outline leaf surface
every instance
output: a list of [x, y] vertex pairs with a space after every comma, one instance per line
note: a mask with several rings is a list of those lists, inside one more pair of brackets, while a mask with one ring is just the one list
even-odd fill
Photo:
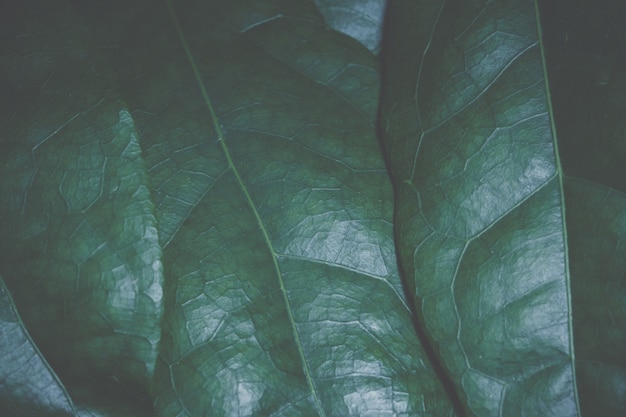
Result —
[[[377, 93], [377, 74], [370, 56], [335, 54], [329, 34], [309, 10], [278, 2], [271, 4], [277, 9], [260, 13], [252, 3], [224, 8], [218, 14], [190, 2], [173, 12], [200, 88], [207, 91], [199, 111], [212, 116], [212, 124], [195, 135], [203, 148], [206, 142], [222, 151], [211, 154], [221, 166], [218, 175], [180, 227], [164, 255], [177, 289], [165, 325], [172, 329], [171, 347], [164, 343], [162, 379], [157, 379], [157, 409], [186, 410], [188, 414], [247, 415], [394, 415], [398, 413], [438, 412], [446, 407], [430, 370], [423, 364], [394, 263], [389, 204], [391, 192], [373, 133], [374, 100]], [[215, 30], [200, 30], [198, 16], [211, 16], [216, 21]], [[207, 397], [189, 396], [208, 384]], [[196, 322], [210, 312], [210, 326]], [[328, 59], [317, 61], [322, 49]]]
[[338, 31], [343, 33], [356, 39], [374, 53], [378, 54], [381, 48], [383, 23], [386, 0], [314, 0], [327, 25]]
[[134, 390], [146, 394], [156, 361], [162, 308], [162, 266], [154, 210], [147, 184], [147, 175], [132, 117], [121, 101], [113, 73], [92, 45], [80, 18], [66, 1], [47, 2], [27, 1], [15, 7], [12, 13], [3, 13], [2, 58], [0, 72], [7, 94], [2, 94], [2, 124], [0, 164], [0, 191], [4, 197], [0, 202], [0, 268], [30, 333], [53, 368], [67, 380], [84, 378], [95, 373], [120, 379]]
[[559, 135], [559, 142], [565, 173], [569, 176], [586, 179], [625, 192], [626, 188], [623, 159], [626, 152], [624, 137], [626, 133], [626, 121], [623, 116], [626, 109], [626, 28], [626, 6], [623, 2], [611, 1], [604, 3], [599, 8], [596, 3], [586, 0], [578, 0], [571, 2], [560, 1], [541, 3], [545, 32], [546, 53], [555, 118]]
[[[385, 50], [379, 55], [383, 1], [267, 0], [228, 2], [185, 0], [156, 2], [28, 0], [0, 16], [0, 275], [0, 345], [0, 414], [14, 416], [326, 416], [579, 415], [608, 416], [624, 415], [625, 267], [624, 97], [626, 7], [620, 2], [442, 1], [392, 2], [386, 28]], [[384, 97], [378, 114], [381, 61]], [[383, 131], [384, 165], [376, 135]], [[405, 282], [398, 273], [396, 245]]]
[[549, 415], [560, 416], [579, 415], [574, 377], [569, 298], [569, 279], [561, 175], [556, 154], [534, 3], [514, 1], [491, 2], [427, 1], [412, 3], [398, 1], [391, 4], [387, 25], [391, 28], [386, 59], [386, 83], [382, 110], [387, 150], [396, 185], [396, 229], [401, 265], [409, 279], [422, 321], [471, 415]]
[[[0, 364], [0, 410], [16, 417], [37, 415], [46, 416], [68, 416], [73, 415], [73, 406], [72, 401], [62, 385], [33, 342], [23, 324], [1, 276], [0, 277]], [[23, 372], [26, 368], [30, 372]]]
[[124, 2], [91, 12], [100, 19], [108, 13], [113, 40], [93, 23], [100, 44], [114, 45], [112, 60], [138, 129], [155, 200], [166, 277], [163, 334], [154, 385], [155, 407], [159, 415], [451, 415], [451, 404], [426, 359], [414, 330], [395, 262], [391, 220], [392, 191], [375, 136], [374, 122], [378, 95], [378, 73], [375, 58], [352, 40], [327, 30], [311, 2], [240, 2], [213, 8], [208, 4], [191, 1], [160, 5], [148, 2], [133, 15]]

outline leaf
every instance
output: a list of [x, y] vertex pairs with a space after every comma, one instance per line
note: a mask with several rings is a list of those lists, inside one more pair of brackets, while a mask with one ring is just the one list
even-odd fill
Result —
[[386, 58], [386, 85], [382, 108], [387, 150], [397, 190], [395, 226], [401, 264], [409, 280], [424, 324], [470, 415], [579, 415], [574, 377], [570, 315], [569, 282], [561, 173], [558, 165], [534, 2], [509, 1], [493, 2], [426, 1], [417, 3], [391, 2], [387, 24], [391, 27]]
[[384, 16], [384, 12], [387, 0], [315, 0], [321, 14], [322, 14], [327, 25], [338, 31], [354, 38], [360, 42], [376, 55], [380, 52], [382, 40], [382, 24]]
[[[158, 415], [452, 415], [452, 407], [415, 334], [396, 265], [391, 219], [392, 191], [374, 132], [379, 78], [375, 58], [352, 40], [328, 30], [319, 18], [312, 2], [247, 2], [233, 3], [216, 8], [203, 2], [145, 3], [141, 6], [107, 2], [105, 13], [91, 12], [111, 20], [87, 23], [97, 36], [96, 43], [113, 49], [111, 60], [142, 148], [140, 155], [147, 167], [158, 226], [165, 275], [163, 328], [152, 393]], [[91, 11], [84, 4], [78, 8], [87, 17]]]
[[575, 344], [581, 409], [584, 415], [621, 416], [626, 408], [626, 362], [625, 358], [626, 334], [624, 330], [626, 323], [626, 294], [624, 286], [626, 252], [622, 243], [626, 234], [626, 196], [612, 189], [579, 179], [570, 179], [566, 182], [567, 216], [570, 225], [568, 238], [572, 263], [572, 296]]
[[[73, 414], [73, 405], [71, 400], [56, 376], [32, 341], [19, 316], [2, 277], [0, 277], [0, 361], [2, 365], [0, 369], [0, 407], [4, 412], [16, 417], [37, 415], [46, 416], [67, 416]], [[30, 372], [22, 372], [26, 368]]]
[[[169, 279], [164, 338], [155, 383], [155, 408], [164, 415], [392, 415], [397, 413], [450, 412], [450, 407], [432, 371], [424, 365], [420, 345], [413, 331], [395, 264], [391, 226], [390, 187], [374, 135], [373, 123], [378, 79], [373, 58], [359, 49], [352, 53], [348, 42], [327, 31], [311, 10], [290, 2], [269, 2], [261, 10], [256, 2], [243, 2], [217, 10], [199, 2], [176, 3], [168, 15], [155, 12], [157, 18], [138, 39], [152, 40], [153, 31], [168, 24], [172, 32], [163, 33], [155, 49], [134, 49], [128, 54], [165, 71], [132, 76], [132, 80], [174, 77], [169, 91], [185, 95], [182, 104], [167, 93], [159, 100], [142, 101], [134, 106], [162, 119], [173, 100], [188, 114], [198, 115], [205, 123], [177, 126], [183, 131], [169, 135], [170, 152], [162, 153], [157, 136], [144, 135], [143, 142], [159, 195], [156, 199], [161, 220], [180, 187], [168, 181], [193, 170], [188, 166], [171, 167], [169, 156], [193, 150], [190, 166], [210, 168], [202, 184], [202, 193], [189, 202], [193, 210], [171, 210], [184, 213], [163, 253]], [[160, 124], [154, 130], [172, 132], [168, 125]]]
[[563, 164], [569, 177], [565, 184], [572, 283], [572, 301], [577, 373], [581, 407], [583, 415], [622, 416], [626, 411], [625, 392], [626, 371], [625, 328], [626, 319], [624, 281], [626, 274], [625, 254], [621, 242], [624, 237], [624, 213], [626, 206], [623, 164], [626, 153], [623, 143], [626, 125], [623, 115], [626, 110], [625, 90], [626, 84], [623, 40], [624, 36], [623, 24], [626, 20], [626, 8], [619, 2], [608, 3], [601, 7], [589, 0], [566, 3], [553, 2], [542, 4], [542, 19], [546, 28], [545, 39], [552, 100], [555, 105], [555, 120], [559, 134]]
[[[0, 415], [144, 416], [193, 415], [405, 415], [580, 415], [613, 416], [624, 415], [624, 213], [624, 24], [626, 7], [619, 2], [422, 1], [393, 3], [386, 21], [385, 53], [375, 57], [354, 39], [378, 53], [382, 2], [335, 2], [324, 0], [74, 2], [28, 0], [5, 10], [0, 19], [0, 267], [0, 339]], [[376, 128], [382, 135], [386, 166], [376, 139]], [[378, 109], [381, 62], [384, 97]], [[396, 245], [405, 283], [397, 270]], [[132, 310], [128, 299], [144, 300]]]
[[65, 382], [92, 377], [96, 374], [118, 378], [134, 390], [147, 395], [158, 348], [162, 307], [162, 265], [153, 206], [147, 184], [148, 180], [133, 120], [119, 97], [113, 73], [89, 43], [85, 30], [74, 10], [64, 1], [45, 2], [23, 1], [11, 14], [3, 14], [2, 62], [0, 72], [7, 94], [2, 96], [2, 116], [0, 193], [5, 197], [0, 202], [0, 262], [2, 273], [31, 335], [50, 364]]
[[624, 137], [626, 130], [626, 122], [623, 117], [626, 106], [626, 49], [624, 42], [626, 35], [626, 5], [622, 2], [606, 2], [600, 8], [596, 3], [585, 0], [570, 2], [561, 1], [541, 3], [545, 30], [546, 53], [555, 117], [559, 134], [559, 141], [564, 168], [568, 176], [583, 178], [625, 192], [626, 188], [623, 162], [626, 151]]

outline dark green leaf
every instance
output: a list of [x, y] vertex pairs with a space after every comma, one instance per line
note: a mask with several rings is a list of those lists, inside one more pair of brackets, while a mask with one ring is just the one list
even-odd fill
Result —
[[0, 275], [0, 410], [15, 417], [41, 416], [60, 417], [73, 415], [73, 404], [64, 388], [31, 339], [21, 320], [3, 280]]
[[554, 111], [564, 169], [567, 175], [590, 180], [626, 193], [626, 179], [623, 160], [626, 156], [626, 119], [624, 115], [626, 111], [626, 3], [614, 0], [603, 2], [599, 8], [597, 3], [590, 0], [559, 1], [541, 2], [545, 30], [546, 52]]
[[626, 325], [626, 248], [624, 244], [626, 237], [626, 198], [622, 193], [582, 180], [569, 179], [566, 183], [567, 208], [572, 276], [572, 296], [574, 324], [574, 333], [581, 408], [585, 416], [622, 416], [626, 408]]
[[[622, 416], [626, 410], [626, 320], [624, 231], [626, 207], [624, 171], [626, 3], [619, 1], [394, 1], [387, 17], [384, 53], [378, 56], [384, 1], [266, 0], [227, 2], [200, 0], [154, 1], [26, 0], [2, 9], [0, 22], [0, 275], [0, 375], [0, 415], [105, 417], [198, 416], [452, 416], [456, 411], [467, 416], [570, 416], [602, 416]], [[379, 63], [384, 64], [382, 112], [378, 107]], [[382, 131], [388, 166], [384, 166], [375, 132]], [[399, 279], [396, 245], [406, 282]]]
[[386, 89], [382, 112], [388, 153], [397, 188], [396, 229], [401, 264], [411, 283], [423, 323], [471, 415], [573, 416], [578, 414], [573, 364], [566, 238], [563, 211], [562, 178], [557, 161], [534, 1], [503, 1], [496, 2], [426, 1], [415, 3], [392, 1], [387, 23], [391, 29], [386, 57]]
[[542, 3], [542, 19], [545, 29], [546, 51], [555, 118], [565, 172], [570, 176], [566, 183], [569, 254], [571, 262], [573, 318], [579, 392], [582, 413], [588, 416], [623, 416], [626, 412], [626, 294], [625, 288], [626, 268], [624, 246], [626, 199], [623, 193], [626, 189], [624, 170], [626, 127], [626, 55], [625, 41], [626, 8], [624, 2], [608, 1], [601, 6], [589, 0], [578, 0], [571, 2], [558, 1]]
[[[253, 1], [222, 6], [218, 11], [200, 2], [176, 3], [176, 9], [155, 11], [155, 21], [132, 36], [142, 47], [126, 51], [124, 61], [143, 63], [142, 73], [130, 77], [136, 92], [132, 106], [153, 116], [144, 120], [142, 141], [153, 178], [159, 219], [179, 217], [169, 237], [164, 236], [164, 262], [169, 281], [161, 356], [155, 383], [156, 409], [164, 415], [389, 415], [451, 412], [439, 383], [424, 362], [403, 296], [395, 262], [391, 223], [391, 189], [373, 131], [378, 78], [374, 58], [344, 38], [326, 30], [311, 8], [292, 2], [266, 2], [262, 9]], [[180, 117], [166, 120], [173, 102], [181, 113], [195, 115], [182, 125]], [[167, 81], [168, 88], [156, 97], [148, 86], [157, 80]], [[179, 194], [188, 183], [201, 191]], [[155, 44], [153, 34], [158, 27], [161, 35]], [[164, 132], [170, 150], [163, 152]]]
[[375, 58], [353, 41], [326, 29], [311, 2], [235, 2], [216, 9], [200, 2], [176, 3], [176, 12], [164, 4], [146, 3], [144, 7], [106, 4], [111, 39], [93, 24], [97, 44], [111, 48], [122, 93], [137, 125], [155, 202], [166, 277], [163, 333], [153, 389], [156, 410], [162, 415], [451, 415], [452, 409], [442, 386], [428, 364], [414, 330], [396, 266], [391, 220], [391, 188], [374, 133], [379, 78]]
[[11, 110], [2, 114], [2, 133], [0, 137], [0, 192], [4, 196], [0, 201], [0, 267], [25, 323], [46, 358], [63, 379], [92, 377], [96, 373], [117, 378], [136, 390], [147, 392], [154, 368], [160, 335], [162, 288], [161, 254], [145, 168], [133, 121], [126, 107], [120, 102], [114, 75], [98, 53], [90, 45], [86, 31], [74, 10], [64, 1], [25, 1], [10, 14], [2, 14], [3, 36], [1, 49], [4, 54], [0, 68], [2, 82], [10, 93], [2, 97], [2, 108]]
[[387, 0], [315, 0], [316, 3], [327, 24], [334, 29], [350, 36], [356, 39], [374, 53], [379, 53], [381, 47], [384, 12]]

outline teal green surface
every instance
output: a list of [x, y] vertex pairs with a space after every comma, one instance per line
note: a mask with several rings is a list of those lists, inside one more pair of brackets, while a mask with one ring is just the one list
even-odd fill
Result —
[[625, 406], [624, 194], [624, 7], [620, 3], [504, 1], [374, 1], [276, 0], [224, 2], [189, 0], [87, 2], [27, 0], [0, 17], [0, 414], [19, 416], [447, 416], [622, 416]]
[[396, 233], [401, 265], [410, 283], [421, 320], [470, 415], [550, 415], [559, 416], [578, 415], [570, 318], [569, 279], [561, 174], [557, 156], [535, 6], [532, 1], [476, 2], [392, 2], [388, 18], [390, 33], [382, 116], [391, 169], [396, 181]]

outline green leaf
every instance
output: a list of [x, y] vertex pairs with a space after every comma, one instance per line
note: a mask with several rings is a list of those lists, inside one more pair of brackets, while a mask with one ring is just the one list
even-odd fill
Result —
[[535, 6], [533, 1], [470, 2], [438, 1], [412, 3], [392, 1], [387, 24], [391, 27], [386, 58], [386, 89], [382, 110], [387, 149], [397, 189], [396, 226], [400, 261], [412, 288], [421, 318], [470, 415], [544, 415], [565, 416], [578, 414], [571, 334], [569, 280], [561, 173], [558, 165]]
[[[66, 416], [73, 415], [73, 404], [67, 393], [55, 374], [52, 370], [31, 339], [21, 320], [2, 277], [0, 275], [0, 361], [2, 365], [0, 369], [0, 409], [4, 412], [16, 417], [37, 415], [42, 416]], [[29, 372], [22, 372], [27, 368]]]
[[626, 154], [626, 121], [624, 114], [626, 107], [626, 3], [618, 1], [603, 2], [602, 7], [589, 0], [541, 2], [545, 31], [546, 52], [554, 110], [554, 114], [558, 129], [559, 142], [564, 168], [567, 175], [582, 178], [626, 192], [626, 180], [623, 161]]
[[[158, 415], [372, 415], [425, 414], [452, 415], [452, 407], [418, 340], [397, 270], [392, 229], [392, 190], [374, 133], [379, 77], [375, 58], [350, 39], [327, 30], [311, 2], [250, 2], [214, 8], [201, 2], [176, 3], [175, 7], [148, 2], [142, 7], [110, 3], [99, 21], [111, 29], [110, 38], [92, 22], [98, 45], [116, 45], [110, 57], [124, 97], [137, 128], [156, 210], [165, 276], [163, 329], [152, 392]], [[80, 7], [85, 17], [91, 10]]]
[[9, 93], [2, 96], [3, 105], [2, 126], [0, 164], [0, 191], [4, 197], [0, 202], [0, 262], [2, 273], [32, 337], [56, 372], [66, 380], [90, 378], [95, 374], [118, 378], [133, 389], [147, 394], [157, 355], [162, 307], [162, 278], [161, 253], [145, 167], [132, 118], [119, 97], [114, 75], [102, 57], [91, 46], [80, 18], [68, 4], [62, 1], [46, 2], [29, 1], [20, 3], [13, 14], [3, 14], [2, 62], [0, 76]]
[[26, 0], [0, 15], [0, 275], [0, 388], [0, 414], [15, 416], [395, 416], [622, 416], [626, 410], [625, 254], [624, 95], [626, 6], [620, 2], [571, 1], [394, 1], [386, 14], [384, 50], [379, 56], [383, 1], [281, 0], [74, 1]]
[[626, 268], [626, 249], [623, 244], [626, 234], [626, 196], [612, 189], [579, 179], [570, 179], [566, 182], [567, 216], [570, 225], [569, 234], [572, 280], [572, 296], [575, 344], [581, 408], [585, 416], [622, 416], [626, 407], [626, 330], [626, 290], [625, 286]]
[[387, 0], [314, 0], [327, 25], [338, 31], [343, 33], [356, 39], [374, 53], [378, 54], [380, 52], [382, 40], [382, 32], [384, 13]]
[[[178, 3], [168, 12], [157, 10], [154, 25], [134, 38], [150, 47], [130, 50], [123, 61], [133, 56], [152, 70], [131, 78], [137, 88], [146, 92], [155, 79], [173, 78], [160, 100], [137, 93], [134, 107], [155, 116], [146, 123], [155, 129], [153, 136], [146, 132], [142, 139], [153, 176], [159, 218], [170, 212], [180, 213], [180, 220], [165, 247], [164, 258], [168, 279], [164, 337], [155, 383], [155, 409], [165, 415], [390, 415], [424, 411], [450, 413], [450, 406], [432, 371], [423, 364], [424, 356], [414, 332], [395, 264], [391, 222], [391, 189], [373, 131], [378, 78], [374, 58], [324, 27], [310, 8], [298, 7], [291, 2], [267, 2], [262, 10], [252, 0], [215, 9], [199, 2]], [[165, 206], [175, 200], [184, 182], [170, 180], [197, 173], [195, 166], [203, 168], [202, 194], [186, 194], [191, 209]], [[205, 123], [177, 124], [180, 134], [163, 122], [173, 100], [185, 114], [199, 115]], [[170, 152], [159, 150], [162, 132], [168, 132]], [[180, 154], [183, 166], [172, 166], [170, 156]], [[158, 43], [151, 42], [154, 28], [162, 28]], [[191, 150], [194, 159], [182, 157]]]
[[595, 2], [578, 0], [574, 2], [553, 2], [542, 4], [542, 19], [546, 28], [545, 37], [552, 98], [555, 108], [555, 117], [565, 171], [570, 177], [566, 182], [568, 237], [571, 265], [574, 337], [581, 408], [584, 415], [621, 416], [626, 412], [626, 362], [626, 319], [624, 281], [626, 277], [626, 266], [623, 242], [625, 230], [624, 212], [626, 208], [624, 172], [626, 121], [623, 116], [626, 109], [626, 62], [623, 43], [625, 34], [626, 8], [621, 2], [608, 2], [601, 8]]

